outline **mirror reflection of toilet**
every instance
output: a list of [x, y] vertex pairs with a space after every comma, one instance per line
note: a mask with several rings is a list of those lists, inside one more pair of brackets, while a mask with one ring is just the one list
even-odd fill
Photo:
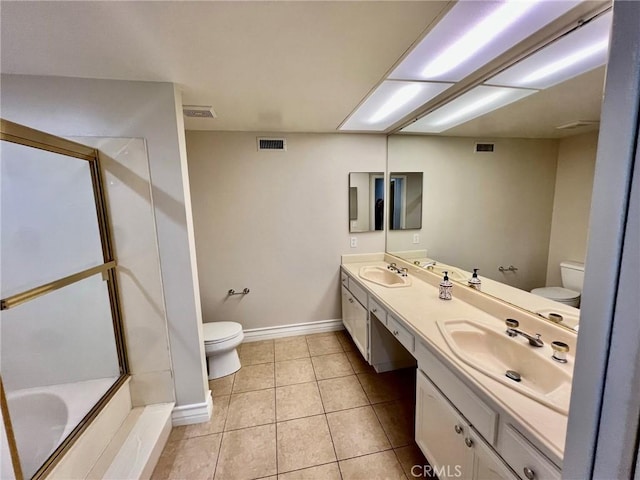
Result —
[[584, 264], [579, 262], [563, 261], [560, 265], [562, 283], [562, 287], [545, 287], [532, 289], [530, 293], [543, 297], [562, 303], [566, 305], [578, 308], [580, 304], [580, 297], [583, 286], [584, 274]]
[[241, 368], [240, 360], [237, 352], [237, 348], [244, 338], [244, 336], [241, 324], [234, 322], [209, 322], [203, 324], [203, 335], [208, 366], [208, 376], [209, 380], [218, 378], [229, 375], [235, 372]]

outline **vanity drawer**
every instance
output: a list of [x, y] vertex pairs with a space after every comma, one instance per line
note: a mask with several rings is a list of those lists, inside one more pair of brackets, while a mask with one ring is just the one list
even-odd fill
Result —
[[451, 402], [485, 439], [491, 446], [495, 443], [498, 414], [486, 404], [476, 395], [423, 344], [421, 340], [416, 340], [415, 356], [418, 362], [418, 368], [423, 371]]
[[387, 314], [387, 327], [400, 343], [411, 353], [413, 353], [415, 348], [415, 339], [412, 333], [407, 329], [395, 318], [391, 314]]
[[349, 282], [348, 289], [357, 300], [366, 308], [367, 306], [367, 294], [365, 290], [357, 284], [358, 283], [349, 277]]
[[519, 432], [511, 425], [507, 423], [502, 423], [499, 434], [498, 451], [504, 459], [522, 479], [549, 480], [561, 479], [561, 471], [549, 460], [542, 454]]
[[377, 319], [385, 325], [387, 325], [387, 311], [382, 307], [371, 297], [369, 297], [369, 311], [374, 315], [375, 315]]
[[349, 277], [345, 272], [341, 271], [340, 276], [341, 274], [341, 282], [344, 287], [349, 288]]

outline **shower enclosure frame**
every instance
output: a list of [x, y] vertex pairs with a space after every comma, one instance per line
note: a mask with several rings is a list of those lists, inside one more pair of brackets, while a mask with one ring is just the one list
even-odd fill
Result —
[[[97, 274], [102, 274], [103, 280], [107, 281], [109, 300], [120, 374], [114, 383], [36, 472], [32, 478], [37, 479], [46, 477], [129, 377], [129, 371], [118, 291], [118, 283], [116, 273], [117, 262], [114, 253], [108, 210], [105, 194], [99, 150], [6, 120], [0, 118], [0, 141], [6, 141], [79, 159], [89, 163], [94, 198], [104, 263], [7, 297], [0, 300], [0, 310], [6, 310]], [[0, 374], [0, 405], [16, 480], [22, 480], [23, 476], [19, 456], [11, 424], [11, 419]]]

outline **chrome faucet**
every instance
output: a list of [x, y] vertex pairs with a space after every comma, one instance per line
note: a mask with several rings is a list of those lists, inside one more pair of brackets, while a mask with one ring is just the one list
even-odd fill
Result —
[[436, 264], [436, 261], [432, 260], [424, 263], [419, 262], [421, 261], [416, 260], [415, 262], [414, 260], [414, 265], [421, 267], [421, 268], [425, 268], [429, 270], [433, 270], [433, 268]]
[[542, 347], [544, 344], [542, 340], [540, 339], [541, 335], [539, 334], [535, 334], [535, 337], [525, 332], [518, 330], [519, 324], [518, 320], [512, 319], [506, 319], [505, 323], [506, 323], [507, 328], [506, 332], [508, 336], [513, 337], [520, 335], [524, 337], [528, 340], [530, 345], [534, 347]]
[[400, 274], [401, 273], [401, 269], [399, 269], [396, 265], [396, 263], [390, 263], [387, 267], [388, 269], [392, 271]]

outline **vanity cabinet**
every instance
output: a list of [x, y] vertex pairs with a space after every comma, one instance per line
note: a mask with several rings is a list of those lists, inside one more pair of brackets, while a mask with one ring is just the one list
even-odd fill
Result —
[[369, 361], [368, 350], [368, 311], [360, 302], [356, 296], [346, 287], [343, 281], [342, 290], [342, 317], [344, 326], [351, 336], [355, 344], [365, 360]]
[[418, 369], [416, 387], [416, 442], [434, 469], [434, 473], [440, 478], [454, 478], [488, 480], [498, 479], [513, 480], [518, 478], [495, 452], [486, 444], [482, 437], [423, 373]]

